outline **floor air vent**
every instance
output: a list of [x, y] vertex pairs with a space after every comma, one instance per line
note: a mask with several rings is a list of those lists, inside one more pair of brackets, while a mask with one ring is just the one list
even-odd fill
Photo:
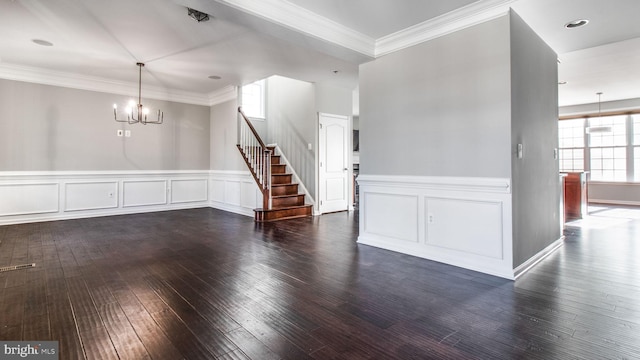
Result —
[[14, 270], [18, 270], [30, 268], [35, 267], [36, 264], [34, 263], [30, 263], [32, 264], [28, 264], [16, 265], [12, 266], [0, 267], [0, 273]]

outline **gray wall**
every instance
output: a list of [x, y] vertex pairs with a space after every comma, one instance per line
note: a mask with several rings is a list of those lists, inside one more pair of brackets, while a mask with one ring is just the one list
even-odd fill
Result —
[[505, 16], [500, 18], [463, 30], [382, 57], [360, 66], [360, 174], [379, 175], [456, 176], [510, 178], [510, 106], [509, 19]]
[[211, 130], [210, 138], [211, 140], [210, 169], [215, 170], [248, 171], [248, 170], [236, 146], [237, 142], [237, 102], [236, 99], [213, 105], [210, 112]]
[[[126, 104], [128, 97], [110, 94], [6, 80], [0, 80], [0, 171], [59, 171], [140, 170], [200, 170], [209, 168], [209, 107], [143, 99], [143, 104], [152, 110], [161, 108], [164, 112], [165, 120], [164, 125], [149, 125], [116, 123], [113, 119], [113, 103]], [[133, 134], [128, 138], [115, 136], [117, 129], [128, 129]]]
[[[311, 196], [315, 199], [316, 170], [315, 163], [315, 152], [317, 141], [317, 116], [315, 106], [315, 97], [314, 84], [278, 76], [268, 78], [267, 85], [267, 143], [277, 143], [301, 179]], [[312, 150], [308, 150], [308, 143], [312, 144]]]
[[352, 116], [353, 106], [353, 90], [321, 83], [315, 83], [315, 103], [316, 111], [318, 112], [336, 115]]
[[[558, 148], [558, 129], [557, 125], [558, 111], [557, 58], [556, 53], [540, 39], [517, 14], [511, 11], [511, 57], [512, 155], [513, 259], [515, 268], [555, 241], [560, 238], [560, 189], [558, 173], [558, 163], [553, 156], [554, 148]], [[516, 144], [523, 144], [523, 158], [519, 160], [516, 156]]]

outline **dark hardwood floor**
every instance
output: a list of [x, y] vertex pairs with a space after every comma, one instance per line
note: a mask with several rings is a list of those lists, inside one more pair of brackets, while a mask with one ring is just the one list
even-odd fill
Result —
[[567, 227], [565, 245], [515, 282], [421, 259], [357, 244], [357, 214], [339, 213], [275, 223], [255, 224], [252, 218], [210, 209], [191, 210], [7, 226], [0, 226], [0, 267], [35, 262], [35, 268], [0, 273], [0, 340], [59, 340], [62, 359], [481, 359], [639, 359], [640, 355], [640, 220], [640, 210], [628, 209], [630, 215], [607, 218], [607, 209], [597, 212], [599, 218]]

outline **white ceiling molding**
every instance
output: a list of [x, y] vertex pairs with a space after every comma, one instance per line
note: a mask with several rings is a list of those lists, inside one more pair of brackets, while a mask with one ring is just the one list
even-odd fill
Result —
[[370, 57], [374, 57], [375, 51], [375, 39], [369, 37], [354, 30], [287, 1], [275, 0], [215, 0], [250, 14], [284, 26], [296, 31], [307, 34], [334, 44], [339, 45]]
[[517, 0], [481, 0], [471, 4], [397, 32], [383, 37], [376, 40], [375, 49], [375, 58], [387, 54], [430, 40], [485, 22], [509, 13], [510, 5]]
[[[111, 80], [103, 78], [87, 76], [72, 73], [56, 72], [50, 70], [32, 67], [14, 65], [10, 65], [5, 63], [0, 63], [0, 78], [4, 79], [84, 90], [94, 91], [129, 96], [135, 96], [138, 91], [138, 84]], [[204, 94], [169, 89], [151, 86], [144, 86], [144, 98], [176, 102], [189, 104], [209, 106], [210, 97]]]
[[208, 106], [212, 106], [223, 103], [229, 101], [237, 99], [238, 93], [237, 87], [230, 85], [220, 90], [212, 92], [208, 94], [209, 101]]

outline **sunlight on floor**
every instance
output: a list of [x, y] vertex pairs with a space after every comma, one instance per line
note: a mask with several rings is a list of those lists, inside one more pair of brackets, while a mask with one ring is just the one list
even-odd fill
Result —
[[566, 226], [570, 226], [591, 229], [601, 229], [623, 225], [634, 220], [640, 220], [640, 207], [617, 207], [601, 205], [588, 205], [588, 215], [582, 219], [571, 221], [566, 223]]

